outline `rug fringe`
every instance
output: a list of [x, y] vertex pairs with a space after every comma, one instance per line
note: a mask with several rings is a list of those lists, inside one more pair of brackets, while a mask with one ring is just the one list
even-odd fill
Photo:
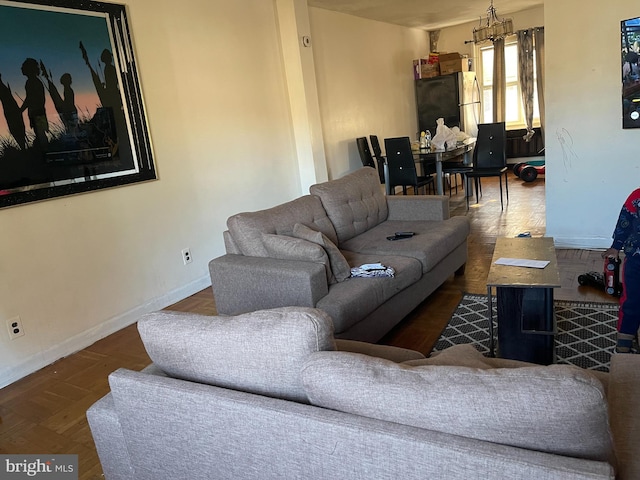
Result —
[[570, 307], [579, 307], [599, 309], [608, 310], [619, 310], [619, 303], [601, 302], [590, 302], [574, 301], [558, 300], [554, 300], [554, 304], [557, 306]]

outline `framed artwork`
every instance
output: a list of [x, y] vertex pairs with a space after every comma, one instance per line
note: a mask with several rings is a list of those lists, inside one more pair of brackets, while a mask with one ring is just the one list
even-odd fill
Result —
[[640, 17], [629, 19], [621, 21], [621, 56], [622, 78], [622, 99], [623, 121], [623, 128], [640, 128]]
[[67, 195], [156, 179], [152, 149], [131, 40], [131, 36], [124, 5], [82, 0], [0, 0], [0, 160], [0, 208]]

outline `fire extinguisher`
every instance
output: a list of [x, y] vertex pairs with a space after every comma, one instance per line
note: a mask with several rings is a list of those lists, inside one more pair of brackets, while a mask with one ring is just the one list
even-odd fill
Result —
[[620, 268], [621, 262], [619, 258], [615, 258], [607, 257], [604, 262], [604, 271], [605, 289], [606, 293], [611, 295], [620, 296], [622, 292], [622, 286], [620, 280]]

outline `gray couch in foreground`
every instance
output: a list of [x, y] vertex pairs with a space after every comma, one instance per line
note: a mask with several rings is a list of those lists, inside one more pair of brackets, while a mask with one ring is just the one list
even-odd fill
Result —
[[[469, 223], [466, 217], [449, 217], [448, 196], [385, 196], [374, 168], [365, 167], [342, 178], [312, 186], [308, 195], [266, 210], [242, 213], [229, 217], [224, 235], [227, 254], [211, 261], [209, 265], [214, 297], [218, 314], [233, 315], [263, 309], [290, 306], [316, 307], [326, 312], [333, 318], [336, 337], [373, 342], [381, 338], [455, 272], [462, 273], [467, 257], [467, 238], [469, 234]], [[377, 261], [396, 270], [394, 278], [349, 278], [350, 268]], [[386, 237], [400, 231], [416, 232], [413, 238], [389, 242]]]
[[417, 352], [334, 339], [331, 319], [321, 310], [291, 307], [227, 317], [211, 317], [165, 312], [146, 315], [138, 324], [141, 337], [154, 364], [142, 372], [119, 369], [108, 377], [112, 391], [89, 409], [87, 415], [106, 479], [155, 480], [334, 479], [357, 480], [386, 479], [537, 479], [580, 480], [640, 478], [640, 461], [637, 454], [640, 431], [640, 355], [614, 355], [610, 374], [596, 373], [565, 365], [539, 366], [515, 361], [485, 358], [469, 345], [453, 347], [427, 359]]

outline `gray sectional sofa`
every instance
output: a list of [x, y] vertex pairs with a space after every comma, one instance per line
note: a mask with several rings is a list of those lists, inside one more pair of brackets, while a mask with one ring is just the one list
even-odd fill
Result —
[[[266, 210], [240, 213], [229, 218], [224, 236], [227, 254], [211, 261], [209, 265], [214, 296], [218, 313], [228, 315], [284, 306], [316, 307], [326, 312], [333, 318], [336, 337], [340, 338], [376, 342], [455, 272], [462, 273], [467, 259], [467, 242], [469, 223], [466, 217], [449, 217], [448, 196], [385, 196], [374, 168], [365, 167], [342, 178], [312, 186], [308, 195]], [[349, 278], [350, 268], [378, 262], [395, 270], [394, 278]], [[391, 242], [385, 238], [399, 231], [416, 232], [415, 237]]]
[[137, 325], [153, 364], [142, 372], [119, 369], [109, 376], [111, 392], [89, 408], [87, 415], [106, 480], [224, 480], [338, 479], [353, 480], [390, 479], [534, 479], [583, 480], [640, 478], [640, 458], [637, 454], [640, 432], [640, 355], [614, 355], [610, 373], [597, 373], [565, 365], [542, 366], [481, 356], [471, 345], [453, 347], [429, 358], [408, 350], [334, 339], [331, 319], [319, 309], [289, 307], [229, 317], [213, 317], [167, 312], [148, 314]]

